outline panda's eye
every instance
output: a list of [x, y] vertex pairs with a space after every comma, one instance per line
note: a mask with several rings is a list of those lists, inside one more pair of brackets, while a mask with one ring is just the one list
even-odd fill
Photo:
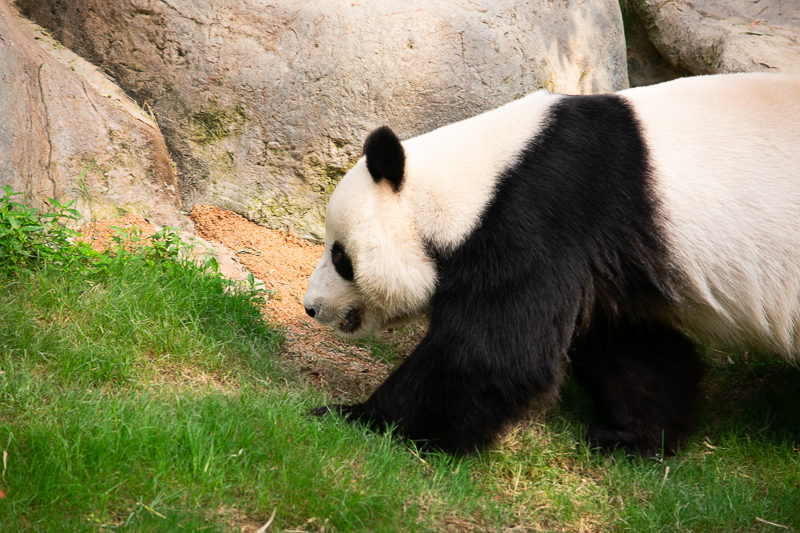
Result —
[[352, 263], [350, 258], [345, 251], [343, 246], [337, 241], [333, 245], [331, 251], [331, 256], [334, 267], [337, 273], [344, 279], [348, 281], [354, 281], [354, 273]]

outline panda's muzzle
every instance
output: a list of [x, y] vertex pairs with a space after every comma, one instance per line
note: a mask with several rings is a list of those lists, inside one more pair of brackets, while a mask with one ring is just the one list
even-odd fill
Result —
[[360, 308], [351, 308], [345, 316], [339, 323], [339, 330], [345, 333], [352, 333], [360, 327], [362, 322], [362, 313]]

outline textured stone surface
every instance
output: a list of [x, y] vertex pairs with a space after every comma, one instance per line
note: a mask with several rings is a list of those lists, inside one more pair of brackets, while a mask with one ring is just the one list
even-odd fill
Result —
[[791, 0], [626, 0], [634, 7], [646, 26], [651, 40], [660, 53], [675, 66], [696, 74], [744, 71], [770, 71], [800, 72], [800, 1]]
[[24, 192], [28, 200], [41, 207], [48, 196], [62, 202], [77, 199], [76, 206], [87, 219], [118, 216], [131, 211], [160, 224], [181, 225], [176, 175], [157, 125], [146, 115], [105, 76], [85, 61], [60, 46], [37, 26], [22, 18], [5, 2], [0, 2], [0, 143], [0, 185], [10, 185], [17, 191]]
[[220, 205], [275, 228], [289, 227], [304, 236], [322, 237], [325, 200], [340, 177], [358, 156], [367, 132], [378, 125], [389, 124], [405, 138], [499, 105], [541, 87], [572, 93], [618, 90], [628, 85], [620, 10], [616, 0], [543, 0], [523, 3], [512, 0], [307, 1], [221, 0], [86, 0], [16, 0], [25, 12], [52, 30], [63, 43], [111, 73], [127, 92], [153, 108], [178, 168], [185, 208], [197, 202]]
[[651, 85], [680, 77], [691, 75], [689, 71], [673, 65], [668, 62], [655, 47], [651, 41], [644, 23], [632, 5], [633, 0], [620, 0], [625, 34], [629, 83], [631, 87]]

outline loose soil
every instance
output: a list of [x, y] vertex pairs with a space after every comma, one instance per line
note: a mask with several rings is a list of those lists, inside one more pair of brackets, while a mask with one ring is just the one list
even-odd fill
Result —
[[[306, 315], [302, 302], [308, 279], [323, 253], [323, 246], [300, 239], [288, 233], [264, 228], [235, 213], [210, 205], [196, 205], [190, 214], [197, 236], [230, 249], [236, 261], [262, 282], [268, 291], [263, 311], [268, 321], [285, 329], [286, 341], [282, 355], [291, 360], [316, 386], [325, 391], [336, 401], [362, 400], [384, 380], [396, 361], [378, 360], [370, 350], [338, 338], [330, 327], [321, 327]], [[155, 228], [141, 217], [130, 214], [120, 219], [97, 221], [83, 228], [83, 239], [99, 249], [107, 248], [118, 228], [138, 227], [144, 239], [155, 233]], [[425, 329], [421, 323], [412, 327], [384, 333], [380, 343], [405, 356], [416, 345]]]
[[[106, 249], [114, 243], [114, 239], [118, 237], [122, 239], [122, 243], [126, 241], [125, 237], [132, 237], [135, 232], [140, 242], [144, 243], [156, 233], [156, 228], [142, 217], [133, 213], [129, 213], [120, 218], [95, 221], [85, 226], [79, 230], [80, 235], [77, 240], [89, 243], [95, 250], [102, 251]], [[125, 246], [130, 247], [130, 243]]]

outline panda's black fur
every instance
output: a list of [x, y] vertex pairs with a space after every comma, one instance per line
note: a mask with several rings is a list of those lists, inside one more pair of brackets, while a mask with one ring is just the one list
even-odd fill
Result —
[[[453, 251], [427, 247], [436, 264], [438, 282], [431, 303], [430, 328], [421, 343], [364, 404], [336, 407], [344, 416], [378, 426], [393, 424], [407, 437], [453, 452], [470, 452], [489, 444], [508, 424], [524, 416], [534, 401], [550, 399], [557, 393], [566, 361], [597, 405], [600, 422], [589, 431], [589, 440], [602, 447], [622, 446], [648, 454], [673, 451], [692, 424], [702, 366], [692, 342], [658, 315], [675, 300], [681, 277], [669, 267], [666, 239], [650, 179], [647, 148], [635, 116], [625, 100], [615, 95], [564, 97], [550, 109], [545, 128], [532, 138], [515, 165], [505, 170], [476, 229]], [[388, 172], [396, 191], [403, 183], [396, 178], [399, 143], [380, 130], [364, 144], [368, 165], [376, 180]]]

